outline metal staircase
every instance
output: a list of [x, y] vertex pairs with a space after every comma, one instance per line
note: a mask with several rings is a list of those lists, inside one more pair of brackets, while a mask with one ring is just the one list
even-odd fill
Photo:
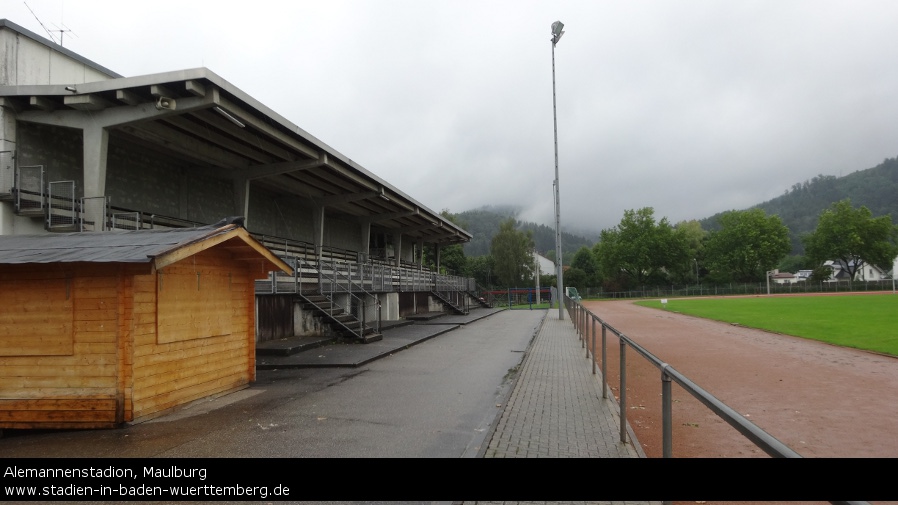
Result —
[[382, 334], [335, 303], [325, 295], [319, 294], [309, 294], [297, 293], [297, 297], [302, 301], [304, 310], [313, 310], [328, 323], [332, 330], [339, 334], [344, 338], [349, 338], [364, 343], [368, 343], [382, 340]]
[[466, 294], [476, 301], [481, 308], [492, 308], [491, 302], [480, 296], [474, 292], [468, 291]]
[[[297, 256], [285, 260], [294, 267], [294, 293], [303, 303], [305, 309], [313, 310], [337, 333], [343, 337], [362, 343], [367, 343], [383, 340], [380, 332], [381, 308], [379, 298], [363, 288], [361, 281], [357, 283], [347, 269], [342, 268], [335, 261], [310, 261]], [[355, 307], [358, 316], [336, 301], [336, 297], [341, 295], [346, 298], [350, 308]], [[370, 321], [366, 318], [370, 307], [374, 311], [374, 316]], [[312, 280], [315, 289], [310, 290], [305, 287]]]
[[451, 300], [448, 294], [435, 291], [431, 291], [431, 294], [441, 302], [448, 308], [458, 315], [465, 315], [469, 313], [469, 309], [465, 306], [461, 306], [452, 301]]

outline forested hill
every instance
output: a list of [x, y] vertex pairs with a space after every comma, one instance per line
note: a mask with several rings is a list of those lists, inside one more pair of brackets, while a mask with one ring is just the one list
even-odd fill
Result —
[[[886, 159], [875, 167], [858, 171], [842, 177], [820, 175], [802, 183], [796, 183], [781, 196], [752, 207], [762, 209], [769, 215], [778, 215], [789, 229], [793, 247], [792, 254], [803, 254], [802, 235], [813, 231], [816, 227], [819, 215], [834, 203], [849, 197], [853, 207], [867, 206], [874, 217], [889, 215], [893, 224], [898, 224], [898, 157]], [[718, 219], [722, 213], [699, 221], [703, 228], [709, 231], [719, 229]]]
[[[465, 211], [457, 214], [460, 226], [473, 235], [472, 241], [464, 245], [465, 256], [472, 257], [481, 256], [490, 254], [490, 247], [493, 236], [498, 232], [500, 222], [513, 217], [516, 221], [521, 209], [510, 206], [485, 206], [477, 209]], [[545, 256], [551, 252], [550, 257], [554, 256], [555, 242], [555, 228], [530, 222], [522, 222], [518, 221], [518, 230], [532, 231], [536, 249]], [[562, 252], [566, 259], [572, 256], [581, 246], [592, 247], [598, 239], [598, 235], [592, 238], [582, 236], [562, 231]]]
[[[769, 215], [778, 215], [790, 231], [793, 249], [792, 254], [803, 254], [802, 235], [815, 230], [819, 215], [833, 204], [849, 197], [853, 207], [867, 206], [874, 217], [889, 215], [894, 225], [898, 223], [898, 157], [886, 159], [875, 167], [858, 171], [842, 177], [819, 175], [804, 182], [795, 184], [781, 196], [752, 207], [762, 209]], [[489, 255], [492, 238], [498, 230], [500, 222], [510, 217], [516, 219], [522, 209], [510, 206], [485, 206], [457, 214], [460, 226], [474, 235], [472, 241], [463, 247], [467, 257]], [[532, 230], [537, 249], [541, 254], [553, 256], [555, 241], [554, 228], [529, 222], [518, 222], [518, 230]], [[562, 232], [562, 247], [565, 258], [569, 258], [582, 246], [592, 247], [598, 240], [598, 232], [592, 236]], [[719, 214], [699, 220], [703, 229], [710, 231], [719, 229]]]

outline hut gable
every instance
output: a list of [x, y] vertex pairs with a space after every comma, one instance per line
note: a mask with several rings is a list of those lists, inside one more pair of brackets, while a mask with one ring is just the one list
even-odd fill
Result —
[[272, 270], [290, 271], [290, 267], [257, 242], [239, 224], [181, 230], [0, 236], [0, 428], [86, 428], [109, 427], [153, 417], [191, 401], [245, 387], [255, 378], [254, 281]]

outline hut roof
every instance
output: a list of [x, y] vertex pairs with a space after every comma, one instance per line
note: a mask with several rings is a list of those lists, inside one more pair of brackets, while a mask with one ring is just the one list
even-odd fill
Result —
[[[194, 228], [174, 229], [94, 232], [52, 233], [29, 235], [12, 235], [0, 236], [0, 264], [69, 263], [85, 262], [92, 263], [155, 263], [156, 268], [160, 268], [213, 246], [226, 242], [229, 248], [252, 249], [258, 254], [250, 255], [251, 259], [268, 261], [274, 269], [292, 272], [291, 267], [254, 239], [244, 228], [237, 224], [227, 224]], [[241, 254], [242, 260], [247, 258], [245, 254]]]

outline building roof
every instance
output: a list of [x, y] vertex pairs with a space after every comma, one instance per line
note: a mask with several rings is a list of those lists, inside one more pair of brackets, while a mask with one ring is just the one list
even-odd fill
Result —
[[77, 61], [86, 65], [99, 72], [107, 75], [111, 77], [122, 77], [121, 75], [82, 56], [13, 22], [6, 19], [0, 19], [0, 29], [4, 28], [8, 28], [41, 44], [49, 48], [59, 52]]
[[[0, 86], [0, 105], [15, 108], [17, 120], [59, 126], [78, 127], [87, 121], [101, 125], [109, 132], [110, 144], [118, 137], [188, 163], [195, 170], [223, 179], [251, 181], [252, 185], [278, 195], [290, 196], [326, 208], [327, 212], [351, 217], [389, 231], [397, 231], [414, 240], [438, 244], [454, 244], [471, 241], [471, 234], [292, 123], [207, 68], [197, 68], [133, 77], [122, 77], [71, 85]], [[6, 22], [0, 28], [22, 30], [16, 25]], [[248, 222], [251, 229], [254, 216], [248, 215]]]
[[[222, 226], [158, 230], [115, 231], [84, 233], [56, 233], [33, 235], [10, 235], [0, 236], [0, 264], [101, 263], [153, 263], [158, 269], [212, 247], [226, 243], [225, 247], [234, 250], [241, 260], [266, 261], [276, 269], [292, 273], [291, 267], [258, 242], [243, 228], [235, 223]], [[254, 250], [256, 254], [245, 254]]]

